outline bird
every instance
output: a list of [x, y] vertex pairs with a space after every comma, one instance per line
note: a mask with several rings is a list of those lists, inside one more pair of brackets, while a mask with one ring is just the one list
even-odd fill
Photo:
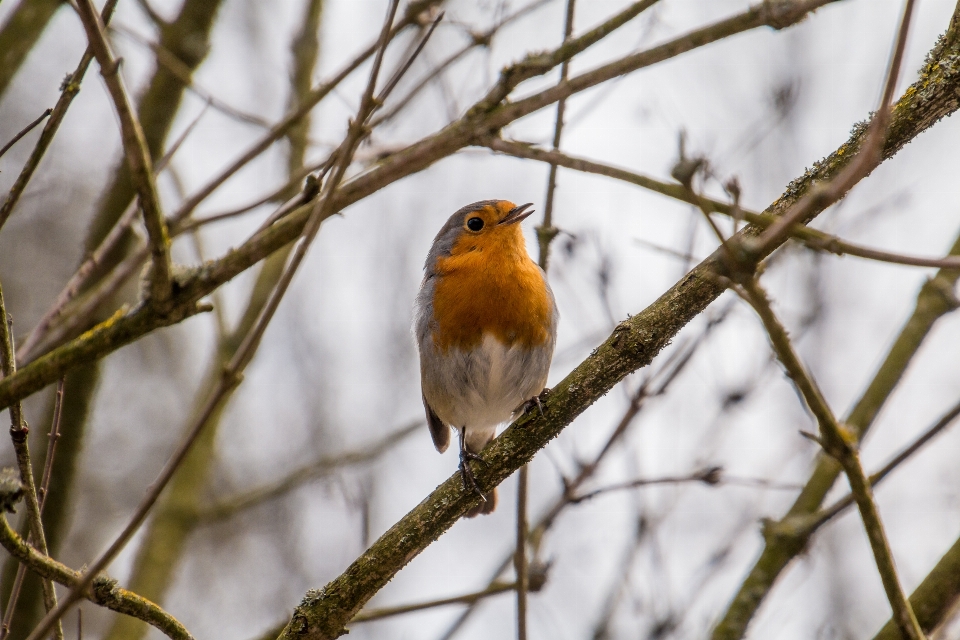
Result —
[[480, 503], [466, 512], [466, 517], [492, 513], [497, 503], [496, 487], [485, 493], [480, 490], [468, 461], [482, 460], [478, 454], [495, 435], [497, 426], [536, 406], [543, 410], [539, 399], [545, 388], [556, 342], [559, 315], [555, 299], [544, 272], [528, 254], [520, 223], [534, 212], [531, 203], [520, 205], [504, 200], [482, 200], [465, 206], [452, 214], [437, 234], [425, 260], [423, 281], [416, 299], [414, 328], [420, 357], [422, 399], [430, 433], [436, 449], [442, 454], [450, 444], [451, 428], [457, 431], [460, 442], [459, 468], [464, 488], [480, 495]]

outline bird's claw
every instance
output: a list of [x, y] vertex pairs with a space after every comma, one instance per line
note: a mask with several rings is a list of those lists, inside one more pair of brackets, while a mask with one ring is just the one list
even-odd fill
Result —
[[544, 417], [543, 406], [541, 400], [541, 396], [545, 396], [550, 390], [545, 388], [541, 393], [529, 399], [522, 404], [523, 413], [525, 414], [530, 411], [535, 407], [537, 408], [541, 417]]
[[478, 455], [463, 449], [460, 454], [460, 462], [459, 467], [464, 487], [464, 489], [476, 493], [484, 503], [488, 500], [480, 489], [474, 474], [469, 465], [469, 460], [475, 460], [486, 465], [489, 464]]

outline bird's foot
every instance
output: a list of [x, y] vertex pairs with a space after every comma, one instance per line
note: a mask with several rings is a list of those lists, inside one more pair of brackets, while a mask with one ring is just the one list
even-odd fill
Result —
[[469, 465], [469, 461], [474, 460], [486, 465], [489, 464], [477, 454], [471, 452], [461, 447], [459, 468], [463, 483], [465, 489], [472, 491], [478, 495], [484, 503], [488, 500], [480, 489], [475, 476]]
[[539, 394], [525, 401], [521, 408], [522, 408], [522, 413], [525, 414], [532, 410], [535, 406], [537, 408], [541, 417], [544, 417], [543, 408], [541, 399], [546, 397], [549, 393], [551, 389], [545, 388]]

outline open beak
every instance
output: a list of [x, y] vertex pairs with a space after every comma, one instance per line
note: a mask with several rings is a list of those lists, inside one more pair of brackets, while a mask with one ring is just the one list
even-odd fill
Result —
[[497, 225], [509, 225], [521, 222], [523, 220], [532, 214], [535, 210], [526, 210], [533, 205], [533, 203], [527, 203], [518, 206], [510, 210], [506, 216]]

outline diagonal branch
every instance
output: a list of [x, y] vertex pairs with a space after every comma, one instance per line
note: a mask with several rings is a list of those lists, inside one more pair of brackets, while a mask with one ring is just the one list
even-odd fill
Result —
[[[74, 72], [67, 77], [61, 86], [61, 94], [28, 159], [10, 190], [0, 209], [0, 228], [2, 228], [40, 163], [66, 114], [69, 107], [79, 91], [81, 83], [94, 56], [88, 46]], [[101, 13], [101, 18], [104, 23], [108, 23], [118, 0], [108, 0]]]
[[91, 48], [101, 69], [101, 73], [108, 88], [120, 121], [124, 150], [134, 184], [138, 194], [146, 228], [149, 236], [152, 260], [151, 297], [160, 304], [167, 302], [171, 294], [172, 281], [169, 248], [170, 242], [154, 179], [151, 157], [143, 131], [119, 72], [120, 60], [114, 58], [106, 39], [104, 28], [91, 0], [78, 0], [77, 8]]
[[1, 148], [0, 149], [0, 158], [21, 139], [36, 127], [53, 112], [48, 108], [37, 118], [22, 129]]
[[777, 357], [818, 422], [820, 433], [819, 440], [825, 451], [841, 463], [848, 477], [852, 492], [858, 505], [884, 587], [900, 631], [908, 640], [925, 640], [924, 634], [901, 586], [889, 544], [874, 499], [870, 483], [862, 467], [856, 447], [856, 437], [840, 424], [829, 407], [817, 385], [801, 362], [793, 347], [786, 330], [775, 315], [766, 294], [753, 276], [742, 279], [736, 290], [757, 312], [766, 330]]

